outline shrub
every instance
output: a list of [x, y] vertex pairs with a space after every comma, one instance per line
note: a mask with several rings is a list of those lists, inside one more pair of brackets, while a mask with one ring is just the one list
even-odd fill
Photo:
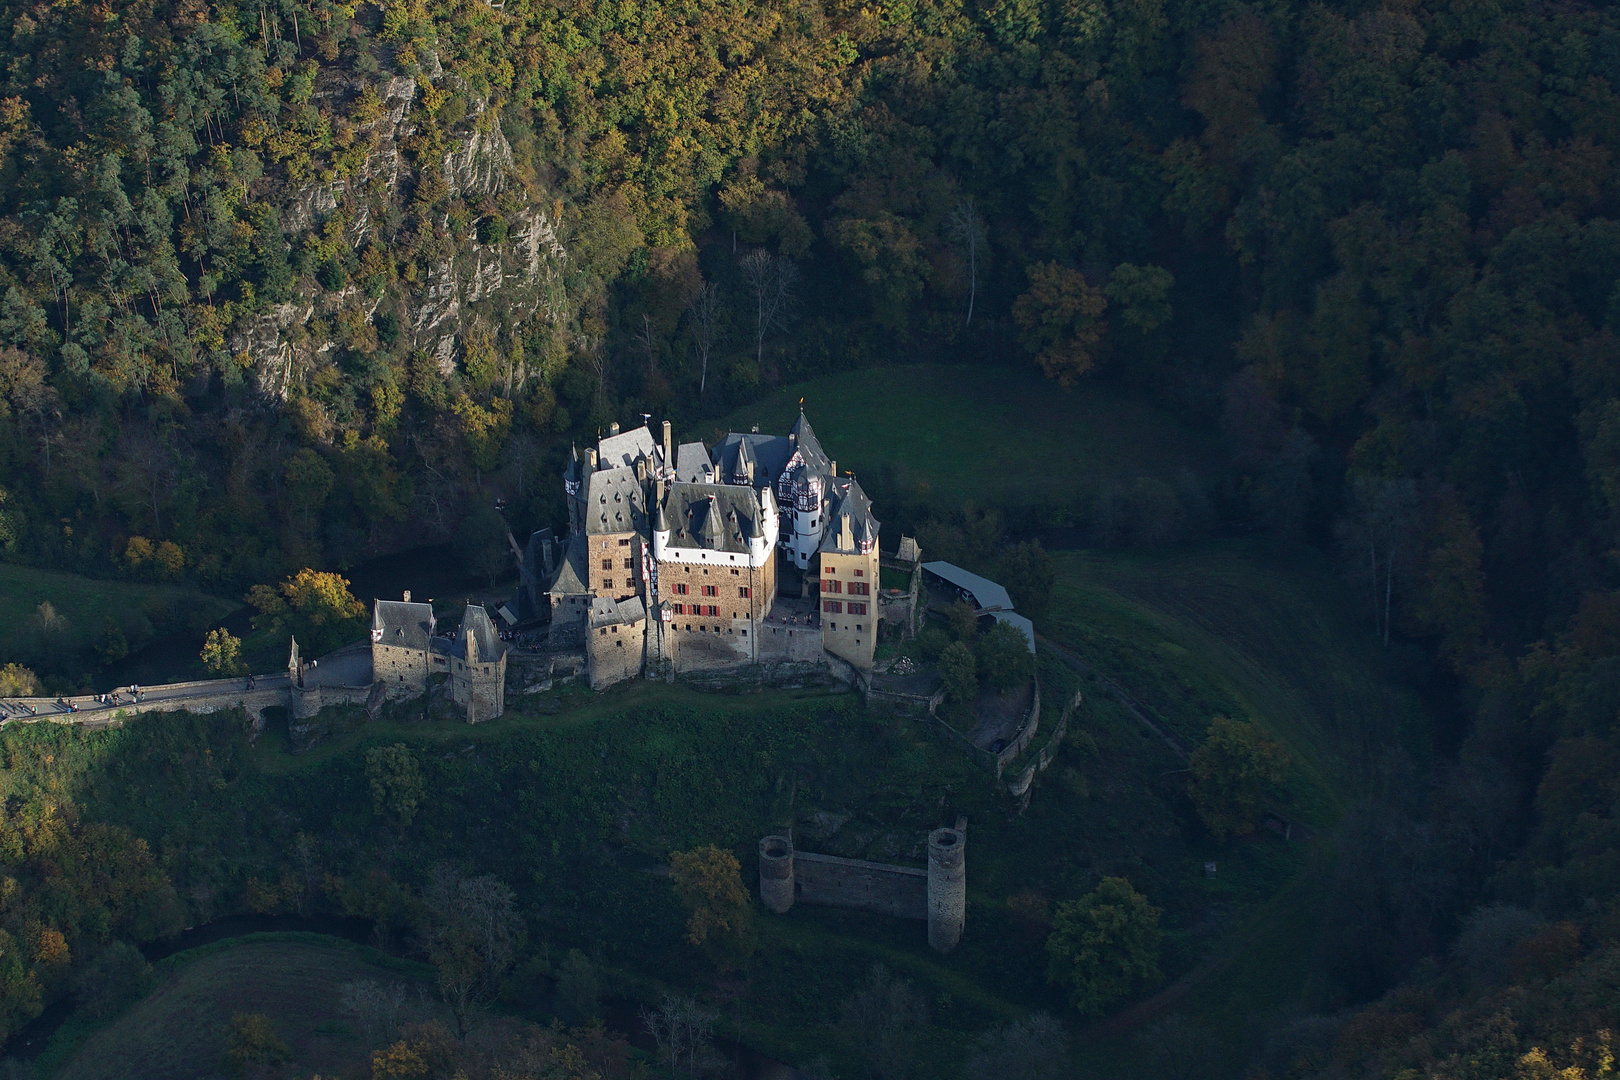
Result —
[[938, 668], [948, 698], [954, 702], [965, 703], [973, 701], [977, 694], [978, 680], [974, 655], [966, 645], [958, 641], [950, 644], [939, 656]]
[[1059, 905], [1047, 943], [1049, 981], [1068, 987], [1073, 1005], [1086, 1017], [1099, 1016], [1109, 1005], [1159, 980], [1160, 913], [1123, 878], [1107, 877], [1090, 895]]

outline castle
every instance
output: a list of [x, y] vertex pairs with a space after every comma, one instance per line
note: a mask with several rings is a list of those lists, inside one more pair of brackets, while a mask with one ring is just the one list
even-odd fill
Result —
[[[591, 686], [599, 689], [627, 678], [790, 662], [826, 665], [850, 680], [871, 670], [877, 632], [880, 527], [867, 497], [853, 476], [840, 477], [802, 412], [786, 436], [731, 432], [710, 451], [699, 441], [673, 446], [668, 420], [658, 441], [647, 426], [622, 433], [616, 423], [594, 449], [574, 450], [563, 477], [569, 516], [569, 537], [543, 595], [551, 617], [551, 647], [584, 647]], [[538, 578], [531, 568], [524, 578], [538, 594]]]
[[402, 601], [376, 600], [370, 632], [373, 685], [381, 685], [386, 698], [416, 697], [426, 692], [430, 675], [447, 675], [452, 701], [464, 710], [469, 724], [499, 717], [504, 710], [504, 689], [508, 652], [485, 608], [468, 603], [456, 637], [439, 635], [431, 603], [413, 603], [407, 590]]

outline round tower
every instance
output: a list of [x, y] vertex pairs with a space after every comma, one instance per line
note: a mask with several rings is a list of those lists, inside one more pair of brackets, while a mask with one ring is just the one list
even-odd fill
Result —
[[760, 891], [761, 899], [767, 909], [777, 914], [783, 914], [793, 906], [795, 898], [794, 851], [790, 836], [772, 835], [761, 840], [759, 847]]
[[941, 828], [930, 832], [928, 846], [927, 889], [927, 926], [929, 947], [940, 952], [949, 952], [960, 941], [965, 917], [965, 832], [959, 829]]

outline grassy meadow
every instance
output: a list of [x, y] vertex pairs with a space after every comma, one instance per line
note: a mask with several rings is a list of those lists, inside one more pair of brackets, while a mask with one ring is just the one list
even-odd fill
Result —
[[1031, 369], [970, 366], [915, 365], [854, 371], [782, 387], [702, 433], [707, 441], [728, 430], [786, 432], [798, 415], [799, 399], [822, 445], [843, 472], [894, 469], [910, 481], [926, 483], [930, 498], [951, 509], [966, 501], [1017, 508], [1036, 503], [1066, 503], [1086, 494], [1102, 479], [1148, 476], [1169, 482], [1185, 469], [1201, 474], [1215, 457], [1209, 438], [1165, 410], [1106, 387], [1090, 385], [1066, 392]]
[[64, 1059], [53, 1075], [63, 1080], [118, 1080], [137, 1075], [145, 1080], [181, 1080], [220, 1072], [225, 1051], [225, 1032], [232, 1016], [242, 1013], [264, 1013], [291, 1050], [299, 1076], [311, 1072], [332, 1076], [359, 1075], [369, 1061], [368, 1039], [339, 1008], [343, 984], [359, 980], [405, 984], [415, 1002], [418, 987], [431, 993], [431, 971], [340, 940], [309, 934], [264, 934], [207, 945], [159, 964], [159, 986], [118, 1018], [40, 1062], [48, 1070], [59, 1055]]

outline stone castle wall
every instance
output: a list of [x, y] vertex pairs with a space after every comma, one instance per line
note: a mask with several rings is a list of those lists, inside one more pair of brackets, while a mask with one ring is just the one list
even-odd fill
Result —
[[630, 624], [616, 624], [588, 629], [586, 637], [587, 668], [592, 689], [599, 690], [624, 680], [641, 676], [645, 656], [646, 620]]
[[928, 869], [923, 869], [796, 851], [788, 835], [771, 835], [761, 840], [759, 848], [760, 896], [767, 909], [782, 915], [799, 902], [864, 911], [927, 922], [928, 944], [937, 951], [948, 952], [959, 942], [965, 921], [965, 818], [960, 818], [956, 828], [935, 829], [928, 837]]

